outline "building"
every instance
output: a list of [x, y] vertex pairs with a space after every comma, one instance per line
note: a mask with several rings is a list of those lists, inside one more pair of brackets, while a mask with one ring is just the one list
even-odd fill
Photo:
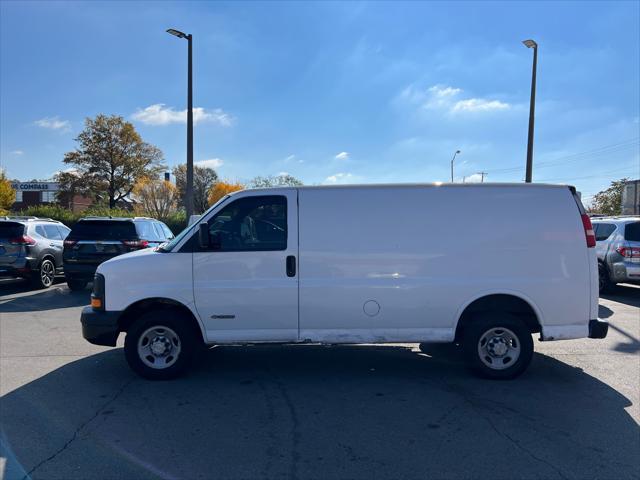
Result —
[[17, 211], [22, 210], [32, 206], [59, 203], [68, 208], [74, 212], [78, 212], [84, 210], [92, 204], [92, 200], [81, 195], [74, 195], [73, 198], [64, 198], [59, 201], [57, 197], [59, 189], [59, 183], [52, 181], [32, 181], [26, 182], [12, 181], [11, 186], [15, 190], [16, 196], [15, 201], [10, 210]]
[[622, 205], [621, 211], [622, 215], [640, 215], [640, 180], [632, 180], [625, 183], [622, 195]]

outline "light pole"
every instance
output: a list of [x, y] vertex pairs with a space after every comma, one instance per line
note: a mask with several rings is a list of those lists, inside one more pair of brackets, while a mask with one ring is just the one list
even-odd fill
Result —
[[187, 161], [185, 203], [187, 222], [193, 214], [194, 203], [193, 200], [193, 113], [192, 90], [192, 35], [173, 29], [168, 29], [166, 32], [177, 37], [187, 39], [188, 43], [188, 77], [187, 122]]
[[528, 136], [527, 151], [526, 170], [525, 183], [532, 183], [533, 142], [534, 132], [535, 102], [536, 86], [537, 54], [538, 44], [533, 40], [530, 39], [522, 42], [528, 48], [533, 48], [533, 56], [532, 79], [531, 85], [530, 108], [529, 117]]
[[451, 181], [453, 184], [454, 178], [454, 161], [456, 157], [456, 155], [461, 153], [461, 151], [460, 150], [456, 150], [452, 158], [451, 163]]

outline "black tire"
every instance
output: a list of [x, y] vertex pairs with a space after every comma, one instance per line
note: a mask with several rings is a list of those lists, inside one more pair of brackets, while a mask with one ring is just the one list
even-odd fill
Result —
[[37, 272], [33, 272], [31, 279], [31, 282], [34, 288], [39, 289], [46, 289], [52, 286], [55, 280], [55, 265], [53, 261], [49, 258], [45, 258], [41, 263], [39, 268]]
[[615, 283], [611, 281], [611, 280], [606, 267], [603, 263], [598, 263], [599, 285], [599, 292], [600, 294], [604, 293], [608, 293], [612, 291], [615, 286]]
[[84, 290], [86, 287], [88, 282], [84, 280], [74, 279], [68, 278], [66, 279], [68, 288], [73, 291], [77, 291]]
[[[194, 356], [198, 350], [199, 342], [188, 318], [180, 312], [172, 309], [155, 309], [140, 316], [129, 329], [125, 338], [125, 357], [132, 370], [142, 377], [151, 380], [168, 380], [181, 376], [190, 365]], [[179, 346], [179, 352], [168, 367], [153, 368], [146, 363], [138, 352], [138, 345], [144, 335], [147, 340], [149, 336], [144, 333], [156, 328], [165, 332], [165, 335], [155, 336], [154, 340], [162, 337], [167, 338], [173, 338], [169, 331], [178, 337], [178, 343], [170, 342], [172, 350]], [[153, 358], [159, 362], [169, 359], [170, 354], [165, 354], [165, 356], [158, 359], [152, 355], [147, 355], [146, 359]]]
[[[525, 371], [531, 362], [533, 354], [533, 342], [531, 333], [525, 324], [517, 317], [507, 313], [497, 312], [488, 314], [479, 315], [472, 319], [463, 331], [462, 346], [467, 364], [475, 373], [482, 377], [492, 379], [511, 379], [517, 377]], [[491, 355], [488, 351], [491, 347], [496, 348], [496, 344], [509, 345], [507, 352], [500, 357]], [[516, 347], [519, 352], [515, 358]], [[511, 347], [515, 347], [511, 356]], [[485, 342], [481, 346], [481, 339]], [[486, 353], [482, 355], [483, 348]], [[489, 367], [488, 362], [494, 366]]]

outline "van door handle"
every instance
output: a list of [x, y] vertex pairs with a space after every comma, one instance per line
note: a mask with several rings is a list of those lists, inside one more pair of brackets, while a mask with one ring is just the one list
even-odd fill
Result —
[[288, 277], [295, 277], [296, 273], [296, 257], [292, 255], [286, 257], [286, 272]]

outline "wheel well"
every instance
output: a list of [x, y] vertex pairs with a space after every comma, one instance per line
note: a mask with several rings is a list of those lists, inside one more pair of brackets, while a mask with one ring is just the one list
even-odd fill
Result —
[[57, 266], [55, 261], [55, 257], [52, 255], [48, 253], [44, 255], [43, 256], [38, 265], [38, 267], [39, 269], [41, 265], [45, 259], [47, 259], [51, 260], [55, 267]]
[[517, 296], [505, 294], [495, 294], [479, 298], [467, 306], [460, 317], [457, 325], [455, 338], [458, 342], [462, 337], [465, 327], [469, 325], [475, 315], [481, 313], [492, 313], [499, 312], [512, 314], [522, 319], [525, 324], [533, 334], [541, 331], [541, 327], [539, 321], [535, 312], [529, 303]]
[[179, 312], [186, 319], [198, 338], [203, 338], [199, 323], [191, 311], [181, 303], [174, 300], [163, 298], [149, 298], [134, 303], [127, 307], [119, 318], [119, 330], [126, 333], [133, 323], [138, 319], [140, 315], [154, 309], [161, 309], [165, 311], [169, 309]]

